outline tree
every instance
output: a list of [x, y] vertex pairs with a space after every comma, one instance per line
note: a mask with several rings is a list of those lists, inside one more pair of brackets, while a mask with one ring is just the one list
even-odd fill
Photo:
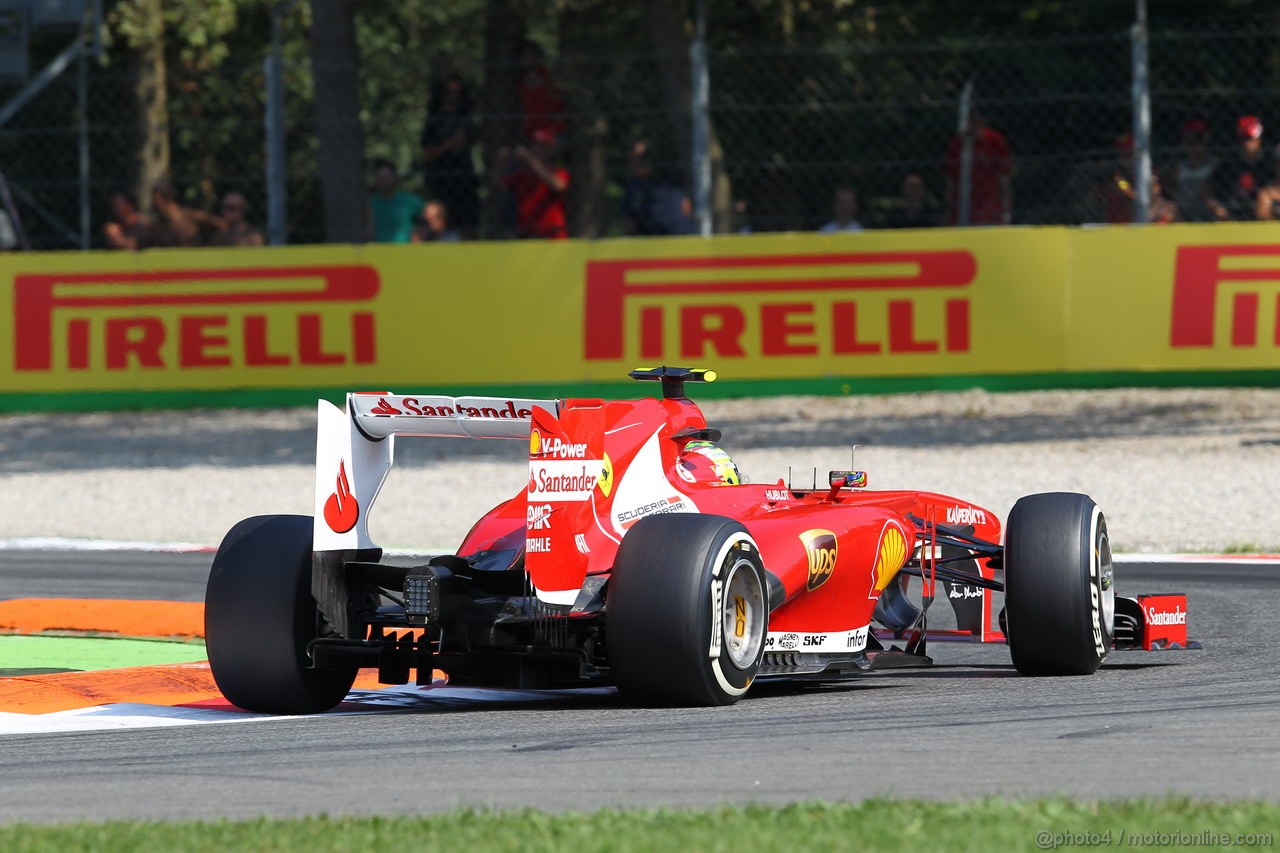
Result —
[[[1080, 194], [1072, 180], [1129, 125], [1129, 3], [996, 2], [943, 4], [934, 0], [705, 0], [711, 61], [715, 211], [719, 226], [728, 222], [728, 190], [750, 195], [755, 226], [770, 229], [811, 227], [827, 214], [833, 182], [855, 180], [869, 217], [891, 204], [905, 170], [919, 171], [935, 190], [941, 185], [941, 152], [955, 128], [957, 92], [970, 76], [1015, 150], [1020, 213], [1039, 221], [1068, 222]], [[363, 240], [365, 153], [389, 157], [403, 170], [417, 166], [428, 80], [456, 68], [473, 88], [482, 132], [476, 160], [492, 165], [497, 148], [519, 140], [518, 47], [527, 38], [542, 44], [565, 95], [569, 116], [563, 153], [573, 174], [569, 211], [575, 236], [614, 234], [618, 222], [609, 205], [625, 176], [625, 153], [632, 140], [648, 139], [660, 168], [688, 186], [690, 0], [558, 0], [553, 5], [525, 0], [311, 0], [291, 6], [284, 37], [291, 241]], [[108, 66], [91, 72], [89, 108], [95, 190], [133, 182], [144, 201], [155, 178], [168, 171], [189, 203], [207, 207], [227, 188], [245, 192], [259, 215], [264, 208], [262, 64], [274, 0], [108, 0]], [[1150, 5], [1152, 106], [1156, 154], [1174, 154], [1183, 121], [1201, 116], [1215, 128], [1215, 142], [1229, 147], [1230, 125], [1241, 113], [1273, 110], [1280, 69], [1274, 35], [1280, 16], [1274, 0], [1166, 0]], [[35, 245], [52, 248], [73, 245], [80, 198], [75, 173], [76, 92], [69, 76], [22, 108], [0, 137], [0, 157]], [[32, 40], [33, 69], [66, 47], [60, 39]], [[500, 193], [491, 191], [487, 225], [501, 224]]]
[[[664, 101], [681, 150], [686, 155], [686, 186], [691, 186], [692, 153], [691, 100], [691, 68], [689, 54], [691, 23], [687, 17], [685, 0], [652, 0], [644, 5], [653, 48], [658, 57], [662, 76]], [[724, 152], [714, 120], [709, 127], [708, 153], [712, 172], [712, 213], [717, 229], [723, 231], [729, 226], [732, 208], [732, 190], [726, 170]]]
[[170, 122], [167, 89], [167, 68], [165, 52], [165, 25], [162, 0], [133, 0], [117, 7], [114, 21], [131, 49], [135, 75], [133, 91], [135, 108], [141, 133], [137, 142], [134, 181], [134, 194], [143, 206], [148, 204], [152, 186], [170, 173]]
[[323, 0], [312, 4], [313, 23], [310, 36], [312, 68], [315, 84], [315, 119], [318, 144], [318, 161], [324, 209], [326, 238], [330, 242], [363, 242], [366, 237], [366, 217], [367, 197], [365, 187], [364, 132], [360, 120], [358, 71], [359, 67], [355, 20], [356, 0]]
[[[520, 70], [517, 60], [521, 46], [527, 38], [526, 3], [521, 0], [488, 0], [483, 28], [483, 52], [484, 78], [479, 100], [480, 136], [484, 160], [491, 164], [496, 162], [499, 149], [516, 144], [519, 140], [519, 101], [517, 92]], [[488, 224], [489, 237], [509, 236], [499, 230], [504, 218], [501, 192], [490, 191], [483, 218]]]
[[[561, 62], [559, 68], [568, 103], [567, 139], [568, 167], [572, 177], [568, 200], [568, 216], [572, 237], [595, 238], [605, 235], [609, 220], [608, 197], [609, 119], [597, 90], [600, 80], [596, 63], [576, 62], [571, 60]], [[599, 21], [604, 17], [593, 3], [581, 8], [566, 3], [559, 13], [560, 57], [576, 57], [588, 54], [597, 47], [601, 29]]]

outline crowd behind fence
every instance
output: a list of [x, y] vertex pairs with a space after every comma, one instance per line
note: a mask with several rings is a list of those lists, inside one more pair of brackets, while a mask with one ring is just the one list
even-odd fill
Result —
[[[1274, 167], [1280, 135], [1280, 18], [1177, 25], [1153, 23], [1145, 40], [1149, 85], [1143, 94], [1134, 85], [1135, 29], [1016, 38], [961, 38], [819, 50], [745, 45], [707, 50], [710, 89], [707, 155], [712, 162], [714, 231], [731, 233], [1006, 224], [1052, 224], [1278, 218], [1280, 186]], [[692, 194], [690, 86], [670, 79], [673, 68], [687, 74], [689, 55], [558, 55], [531, 42], [501, 67], [472, 62], [411, 69], [404, 77], [417, 111], [378, 103], [362, 103], [370, 217], [367, 238], [397, 241], [698, 233]], [[230, 56], [216, 73], [238, 84], [214, 100], [188, 97], [200, 75], [169, 70], [170, 198], [131, 199], [141, 127], [133, 116], [136, 77], [124, 70], [91, 66], [87, 72], [89, 192], [83, 193], [75, 118], [80, 95], [75, 74], [61, 77], [40, 94], [40, 109], [23, 108], [0, 132], [0, 197], [17, 222], [0, 222], [0, 246], [15, 247], [17, 226], [36, 249], [205, 243], [248, 245], [262, 243], [267, 207], [263, 56]], [[315, 119], [296, 66], [280, 122], [286, 144], [287, 243], [325, 240]], [[494, 111], [479, 99], [487, 77], [502, 74], [516, 87], [508, 111]], [[1139, 209], [1137, 163], [1152, 164], [1150, 206]], [[1150, 134], [1135, 134], [1135, 99], [1150, 98]]]

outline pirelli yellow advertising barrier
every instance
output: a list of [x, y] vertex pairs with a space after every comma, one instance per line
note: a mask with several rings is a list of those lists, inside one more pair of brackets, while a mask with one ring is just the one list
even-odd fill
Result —
[[0, 349], [0, 409], [296, 403], [344, 390], [449, 391], [548, 389], [558, 394], [632, 394], [624, 374], [639, 365], [676, 364], [716, 368], [722, 379], [708, 394], [849, 393], [935, 387], [1022, 387], [1187, 382], [1280, 383], [1280, 223], [1243, 225], [1077, 228], [1009, 228], [622, 240], [28, 254], [0, 257], [0, 327], [8, 339]]

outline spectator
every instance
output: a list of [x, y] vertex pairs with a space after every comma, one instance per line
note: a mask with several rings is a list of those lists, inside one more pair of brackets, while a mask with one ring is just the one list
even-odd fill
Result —
[[1182, 157], [1167, 170], [1166, 190], [1176, 206], [1179, 220], [1201, 222], [1212, 221], [1216, 218], [1209, 206], [1211, 191], [1211, 177], [1217, 162], [1209, 153], [1208, 140], [1208, 125], [1201, 119], [1192, 119], [1184, 125], [1181, 139]]
[[[1137, 190], [1135, 176], [1134, 142], [1132, 134], [1127, 133], [1118, 138], [1116, 145], [1116, 156], [1096, 186], [1097, 202], [1107, 223], [1131, 223], [1135, 221]], [[1149, 193], [1150, 201], [1146, 221], [1152, 223], [1167, 223], [1177, 220], [1177, 208], [1174, 202], [1164, 195], [1157, 175], [1151, 174], [1149, 181]]]
[[1213, 171], [1211, 179], [1211, 196], [1207, 204], [1217, 220], [1251, 220], [1257, 218], [1259, 191], [1277, 182], [1273, 160], [1262, 148], [1263, 125], [1255, 115], [1245, 115], [1238, 120], [1236, 129], [1239, 145], [1235, 152], [1223, 159]]
[[458, 242], [461, 238], [460, 232], [450, 227], [447, 205], [442, 201], [433, 199], [425, 203], [422, 212], [422, 223], [413, 229], [412, 242]]
[[856, 192], [851, 186], [839, 186], [835, 191], [833, 197], [833, 207], [834, 219], [819, 227], [819, 233], [855, 232], [862, 231], [864, 226], [857, 220], [858, 208], [858, 200]]
[[555, 158], [556, 139], [553, 133], [546, 129], [534, 130], [532, 149], [517, 145], [513, 154], [518, 163], [512, 166], [512, 150], [503, 148], [499, 151], [495, 180], [515, 195], [517, 235], [522, 238], [563, 239], [567, 237], [565, 210], [565, 195], [570, 183], [570, 174], [564, 167], [557, 165]]
[[521, 111], [523, 137], [532, 143], [537, 132], [546, 131], [556, 138], [560, 137], [566, 129], [565, 106], [562, 95], [545, 63], [545, 58], [541, 47], [533, 41], [526, 41], [522, 47], [520, 57], [521, 75], [517, 88]]
[[1181, 215], [1176, 203], [1168, 195], [1158, 174], [1153, 173], [1149, 180], [1150, 206], [1148, 210], [1147, 222], [1154, 224], [1168, 224], [1179, 220]]
[[673, 235], [691, 235], [700, 233], [700, 226], [695, 214], [693, 202], [689, 194], [674, 186], [669, 186], [662, 193], [658, 217], [667, 233]]
[[669, 224], [662, 221], [662, 209], [665, 195], [669, 194], [673, 188], [657, 174], [653, 165], [648, 143], [643, 140], [638, 140], [632, 144], [628, 159], [630, 174], [624, 186], [622, 208], [624, 233], [635, 235], [658, 235], [670, 233]]
[[905, 175], [901, 185], [901, 196], [887, 217], [886, 225], [890, 228], [921, 228], [938, 226], [941, 218], [939, 209], [929, 201], [923, 178], [917, 173], [912, 172]]
[[1102, 165], [1094, 187], [1095, 209], [1102, 221], [1114, 224], [1133, 222], [1136, 196], [1132, 134], [1126, 133], [1115, 139], [1114, 156]]
[[749, 203], [746, 199], [740, 198], [734, 200], [732, 212], [731, 232], [744, 235], [753, 233], [753, 228]]
[[398, 176], [394, 165], [384, 158], [374, 162], [374, 191], [370, 198], [374, 242], [385, 243], [410, 243], [415, 219], [426, 203], [419, 196], [398, 189]]
[[109, 196], [108, 203], [111, 218], [103, 224], [102, 231], [107, 248], [136, 250], [143, 247], [148, 229], [147, 219], [138, 211], [133, 195], [118, 189]]
[[1280, 183], [1274, 183], [1259, 190], [1255, 212], [1257, 220], [1272, 221], [1280, 219]]
[[624, 187], [623, 207], [624, 229], [627, 234], [650, 235], [682, 235], [699, 233], [698, 225], [692, 215], [692, 200], [683, 189], [664, 175], [658, 173], [653, 165], [649, 145], [645, 140], [638, 140], [633, 145], [629, 155], [630, 175]]
[[224, 224], [223, 230], [214, 233], [209, 240], [210, 245], [218, 246], [239, 247], [262, 246], [264, 242], [263, 233], [247, 222], [248, 203], [244, 195], [236, 191], [230, 191], [223, 196], [220, 206], [221, 218]]
[[966, 144], [970, 146], [971, 156], [969, 210], [968, 225], [989, 225], [1006, 224], [1012, 221], [1012, 193], [1011, 189], [1012, 155], [1005, 136], [988, 125], [984, 114], [975, 108], [970, 113], [967, 132], [953, 136], [947, 147], [944, 163], [948, 217], [950, 224], [960, 224], [962, 217], [959, 209], [961, 169]]
[[469, 237], [475, 237], [479, 216], [478, 183], [471, 152], [475, 141], [475, 128], [472, 116], [472, 98], [460, 76], [456, 73], [433, 85], [428, 104], [428, 115], [420, 138], [425, 166], [424, 171], [428, 188], [448, 209], [454, 226]]
[[223, 229], [224, 223], [220, 218], [202, 210], [184, 206], [177, 199], [176, 191], [169, 179], [162, 179], [153, 184], [151, 197], [152, 205], [151, 216], [145, 238], [146, 246], [175, 247], [191, 247], [203, 244], [205, 234]]

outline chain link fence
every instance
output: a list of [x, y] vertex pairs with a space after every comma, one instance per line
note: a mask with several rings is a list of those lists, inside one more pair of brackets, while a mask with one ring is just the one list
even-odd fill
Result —
[[[716, 232], [807, 231], [854, 221], [867, 228], [959, 224], [1071, 224], [1135, 221], [1136, 173], [1144, 147], [1154, 169], [1149, 219], [1167, 221], [1266, 217], [1271, 209], [1225, 198], [1241, 190], [1241, 151], [1256, 147], [1252, 200], [1274, 180], [1274, 143], [1280, 136], [1280, 13], [1190, 21], [1152, 19], [1148, 38], [1150, 137], [1134, 139], [1134, 31], [1127, 25], [1076, 32], [1013, 37], [975, 36], [810, 48], [715, 43], [715, 19], [709, 20], [710, 140]], [[500, 239], [527, 233], [529, 209], [513, 173], [529, 173], [540, 144], [551, 171], [566, 170], [565, 234], [580, 237], [696, 232], [690, 154], [692, 127], [689, 54], [656, 55], [640, 38], [629, 52], [553, 51], [545, 38], [546, 51], [487, 65], [472, 57], [403, 63], [396, 97], [368, 97], [360, 104], [365, 164], [384, 157], [399, 169], [399, 188], [423, 200], [441, 196], [457, 211], [461, 236]], [[138, 75], [117, 62], [106, 67], [88, 60], [82, 79], [74, 64], [0, 128], [0, 172], [22, 231], [33, 249], [103, 247], [113, 194], [137, 187], [140, 149], [163, 138], [169, 146], [168, 171], [183, 206], [216, 214], [229, 191], [245, 197], [250, 222], [263, 229], [268, 205], [263, 46], [230, 55], [211, 71], [170, 64], [166, 76], [168, 126], [150, 126], [140, 105]], [[304, 50], [286, 57], [284, 130], [288, 243], [322, 242], [326, 235], [312, 78]], [[463, 117], [450, 119], [434, 86], [456, 72]], [[423, 150], [450, 137], [463, 131], [444, 166], [428, 164]], [[1256, 116], [1261, 142], [1241, 140], [1242, 123]], [[84, 134], [79, 123], [81, 97], [87, 105]]]
[[[868, 227], [890, 227], [920, 206], [917, 222], [960, 223], [958, 205], [964, 92], [969, 86], [968, 123], [972, 129], [969, 221], [976, 224], [1089, 222], [1089, 177], [1098, 159], [1109, 157], [1112, 143], [1130, 127], [1128, 37], [1116, 34], [1085, 37], [906, 45], [876, 50], [768, 53], [747, 52], [716, 58], [712, 80], [744, 81], [746, 85], [716, 88], [714, 115], [726, 145], [726, 166], [751, 213], [751, 226], [763, 230], [813, 229], [833, 219], [833, 188], [845, 185], [857, 190], [859, 222]], [[915, 176], [913, 209], [901, 195], [908, 176]]]

